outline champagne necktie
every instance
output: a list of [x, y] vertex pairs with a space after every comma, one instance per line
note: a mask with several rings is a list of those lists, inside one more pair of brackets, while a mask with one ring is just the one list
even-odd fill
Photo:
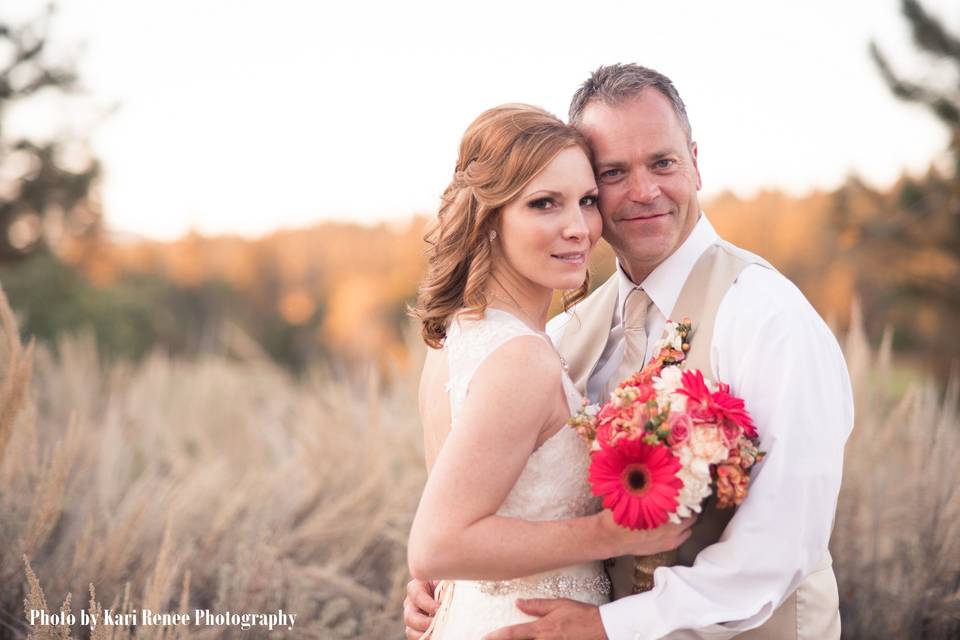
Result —
[[647, 337], [645, 326], [646, 319], [651, 300], [644, 290], [635, 287], [628, 295], [625, 303], [623, 316], [624, 342], [623, 358], [615, 374], [608, 384], [608, 393], [613, 391], [619, 383], [644, 367]]

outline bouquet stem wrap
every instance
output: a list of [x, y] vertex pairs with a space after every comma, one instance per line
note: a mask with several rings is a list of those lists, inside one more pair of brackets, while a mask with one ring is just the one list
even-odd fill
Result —
[[678, 557], [677, 549], [654, 554], [634, 557], [634, 566], [632, 594], [642, 593], [651, 590], [654, 585], [654, 572], [658, 567], [675, 565]]

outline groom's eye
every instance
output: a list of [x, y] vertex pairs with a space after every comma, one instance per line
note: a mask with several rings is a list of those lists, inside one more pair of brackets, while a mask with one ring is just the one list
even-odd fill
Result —
[[601, 171], [599, 174], [599, 179], [607, 181], [614, 180], [621, 176], [623, 172], [622, 169], [616, 168]]

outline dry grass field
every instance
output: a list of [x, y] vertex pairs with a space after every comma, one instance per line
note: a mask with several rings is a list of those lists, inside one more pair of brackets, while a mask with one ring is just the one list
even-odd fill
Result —
[[[66, 597], [73, 612], [90, 608], [270, 612], [279, 609], [298, 614], [294, 631], [273, 632], [270, 637], [400, 639], [400, 606], [406, 579], [405, 538], [424, 477], [415, 390], [418, 357], [385, 386], [373, 378], [317, 367], [296, 381], [238, 334], [224, 354], [187, 359], [154, 353], [138, 365], [101, 362], [90, 337], [63, 338], [54, 348], [21, 345], [5, 300], [0, 309], [0, 638], [87, 638], [90, 631], [26, 625], [25, 601], [57, 611]], [[872, 350], [856, 329], [843, 340], [857, 391], [857, 426], [848, 448], [846, 474], [833, 543], [847, 638], [956, 638], [960, 627], [960, 475], [960, 427], [956, 385], [922, 383], [892, 365], [888, 344]], [[263, 631], [201, 626], [100, 628], [93, 638], [263, 638]]]

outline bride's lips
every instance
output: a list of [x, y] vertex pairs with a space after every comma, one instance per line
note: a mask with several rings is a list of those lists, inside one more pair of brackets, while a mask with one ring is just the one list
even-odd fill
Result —
[[581, 251], [579, 252], [568, 252], [556, 254], [551, 254], [552, 257], [561, 261], [567, 264], [576, 265], [584, 264], [586, 261], [586, 251]]

